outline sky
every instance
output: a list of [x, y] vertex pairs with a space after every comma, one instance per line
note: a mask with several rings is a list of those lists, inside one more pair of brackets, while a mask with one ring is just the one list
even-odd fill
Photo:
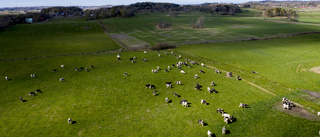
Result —
[[256, 0], [139, 0], [90, 0], [0, 0], [0, 8], [7, 7], [21, 7], [42, 6], [91, 6], [112, 5], [128, 5], [139, 2], [165, 2], [179, 4], [199, 4], [208, 2], [209, 3], [217, 2], [222, 3], [220, 2], [227, 3], [231, 3], [229, 2], [236, 3], [241, 3], [251, 1], [258, 1]]

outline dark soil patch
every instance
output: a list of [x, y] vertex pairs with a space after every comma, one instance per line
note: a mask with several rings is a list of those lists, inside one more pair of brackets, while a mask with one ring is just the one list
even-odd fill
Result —
[[302, 118], [314, 121], [320, 121], [320, 118], [313, 114], [301, 107], [297, 105], [295, 106], [297, 107], [293, 107], [289, 110], [285, 109], [282, 108], [282, 102], [280, 102], [278, 103], [273, 107], [280, 111], [285, 112], [291, 115]]
[[320, 99], [320, 93], [315, 92], [306, 90], [301, 91], [309, 94], [309, 95], [318, 99]]

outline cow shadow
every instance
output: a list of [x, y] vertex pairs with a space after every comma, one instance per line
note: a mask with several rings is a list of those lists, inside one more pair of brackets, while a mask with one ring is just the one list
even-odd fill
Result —
[[27, 102], [27, 100], [23, 100], [20, 102]]
[[169, 100], [168, 103], [172, 103], [172, 100]]
[[76, 121], [72, 121], [72, 124], [76, 124]]
[[230, 134], [230, 130], [226, 130], [226, 134]]
[[204, 126], [208, 126], [208, 124], [204, 122], [203, 125]]
[[237, 118], [233, 118], [232, 121], [232, 123], [237, 122]]
[[211, 137], [215, 137], [217, 136], [213, 133], [209, 136]]

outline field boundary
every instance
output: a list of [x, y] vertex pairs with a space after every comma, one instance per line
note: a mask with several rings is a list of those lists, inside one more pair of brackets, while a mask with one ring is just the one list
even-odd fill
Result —
[[118, 45], [124, 49], [129, 50], [124, 46], [120, 43], [120, 42], [115, 39], [114, 40], [108, 32], [105, 25], [100, 21], [98, 21], [98, 23], [102, 28], [102, 29], [106, 35], [115, 41]]

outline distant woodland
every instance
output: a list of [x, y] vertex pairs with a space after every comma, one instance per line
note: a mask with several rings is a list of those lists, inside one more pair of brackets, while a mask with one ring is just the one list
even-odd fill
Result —
[[292, 10], [292, 8], [310, 7], [320, 5], [319, 1], [281, 1], [266, 1], [262, 2], [250, 2], [242, 4], [229, 4], [207, 3], [202, 4], [198, 5], [181, 5], [170, 3], [159, 3], [147, 2], [137, 3], [125, 6], [116, 6], [107, 8], [91, 9], [84, 10], [78, 7], [55, 7], [45, 8], [40, 11], [42, 12], [27, 12], [26, 14], [14, 15], [0, 15], [0, 32], [16, 24], [22, 24], [27, 23], [25, 18], [32, 18], [34, 22], [39, 22], [44, 21], [51, 18], [59, 16], [80, 16], [88, 20], [102, 19], [106, 18], [119, 17], [134, 17], [135, 13], [142, 12], [169, 12], [170, 16], [177, 16], [181, 11], [186, 12], [195, 11], [207, 13], [211, 13], [213, 15], [234, 15], [237, 13], [243, 12], [242, 8], [249, 8], [261, 11], [261, 16], [266, 17], [285, 17], [291, 20], [297, 20], [299, 16], [295, 10]]

